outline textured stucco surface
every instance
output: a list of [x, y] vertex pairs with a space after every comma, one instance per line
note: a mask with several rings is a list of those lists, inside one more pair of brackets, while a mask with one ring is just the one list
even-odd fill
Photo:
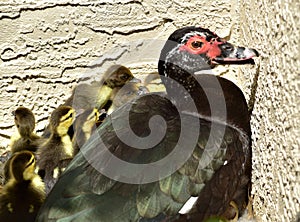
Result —
[[[140, 46], [138, 40], [145, 39], [165, 40], [173, 30], [186, 25], [197, 25], [210, 28], [222, 37], [228, 37], [232, 43], [256, 48], [262, 54], [256, 61], [256, 65], [225, 67], [219, 67], [217, 72], [238, 84], [244, 92], [251, 108], [253, 108], [252, 122], [253, 136], [253, 188], [252, 192], [254, 211], [257, 221], [294, 221], [299, 210], [300, 191], [299, 184], [300, 159], [299, 152], [299, 66], [299, 14], [300, 6], [298, 0], [284, 1], [245, 1], [241, 0], [221, 1], [169, 1], [165, 0], [153, 1], [148, 0], [140, 1], [113, 1], [89, 1], [85, 0], [69, 1], [65, 0], [19, 1], [7, 0], [0, 3], [0, 102], [1, 106], [0, 115], [0, 145], [4, 146], [8, 144], [10, 135], [14, 132], [12, 110], [21, 105], [31, 108], [36, 116], [38, 133], [45, 127], [50, 112], [67, 98], [79, 78], [86, 74], [92, 74], [97, 78], [103, 71], [103, 61], [108, 60], [120, 63], [124, 54]], [[158, 57], [142, 61], [137, 58], [131, 57], [130, 61], [126, 64], [138, 78], [144, 78], [145, 74], [154, 73]], [[154, 47], [148, 47], [159, 54], [161, 42], [157, 41]], [[113, 51], [117, 47], [117, 52]]]
[[243, 1], [243, 7], [241, 7], [240, 16], [244, 24], [241, 28], [241, 34], [244, 43], [255, 42], [257, 48], [261, 54], [260, 67], [257, 84], [257, 88], [252, 118], [253, 142], [253, 193], [254, 210], [258, 220], [265, 221], [292, 221], [296, 220], [296, 215], [300, 209], [300, 171], [300, 141], [299, 137], [300, 113], [299, 87], [300, 73], [300, 53], [299, 49], [300, 25], [300, 2], [296, 0], [292, 1], [259, 1]]

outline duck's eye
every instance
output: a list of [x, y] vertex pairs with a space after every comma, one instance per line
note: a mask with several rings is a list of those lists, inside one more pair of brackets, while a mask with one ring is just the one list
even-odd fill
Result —
[[199, 41], [195, 41], [191, 43], [191, 46], [194, 48], [201, 48], [203, 46], [203, 42]]
[[122, 75], [119, 77], [123, 80], [127, 80], [128, 78], [128, 76], [126, 75]]
[[233, 49], [234, 48], [230, 45], [226, 45], [223, 47], [221, 47], [225, 50], [232, 51]]
[[63, 119], [59, 122], [63, 122], [74, 117], [73, 116], [74, 113], [70, 113], [69, 116], [68, 116], [64, 119]]
[[220, 42], [222, 42], [222, 39], [219, 37], [217, 37], [216, 36], [215, 41]]

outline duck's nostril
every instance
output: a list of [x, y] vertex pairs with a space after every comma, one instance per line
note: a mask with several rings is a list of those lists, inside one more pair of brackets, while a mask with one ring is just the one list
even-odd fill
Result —
[[227, 51], [233, 51], [233, 49], [234, 49], [232, 45], [226, 44], [224, 44], [222, 48]]

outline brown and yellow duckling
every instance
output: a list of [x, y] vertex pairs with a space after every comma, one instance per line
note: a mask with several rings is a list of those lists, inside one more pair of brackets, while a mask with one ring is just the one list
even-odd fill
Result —
[[35, 118], [33, 112], [29, 109], [25, 107], [21, 106], [12, 112], [13, 116], [14, 114], [14, 119], [15, 125], [17, 128], [18, 132], [11, 137], [11, 141], [10, 145], [11, 153], [8, 150], [8, 155], [6, 155], [10, 158], [5, 162], [3, 169], [3, 184], [5, 184], [9, 179], [10, 178], [9, 173], [9, 168], [10, 162], [12, 158], [11, 154], [21, 151], [27, 150], [30, 151], [35, 152], [42, 141], [42, 140], [39, 136], [34, 133], [35, 125]]
[[96, 107], [99, 111], [100, 110], [109, 104], [113, 101], [114, 97], [121, 88], [125, 85], [130, 82], [136, 83], [141, 81], [135, 78], [131, 72], [127, 67], [120, 65], [112, 65], [108, 69], [103, 76], [102, 81], [94, 81], [90, 83], [82, 83], [77, 86], [73, 91], [72, 95], [65, 103], [65, 105], [69, 105], [73, 107], [77, 110], [78, 109], [83, 109], [92, 108]]
[[36, 151], [40, 142], [40, 137], [34, 133], [35, 123], [35, 119], [34, 115], [31, 110], [22, 106], [20, 106], [14, 111], [13, 112], [15, 125], [18, 129], [18, 133], [17, 134], [12, 136], [11, 139], [11, 143], [10, 145], [12, 153], [18, 152], [19, 151], [28, 150], [34, 152]]
[[37, 163], [39, 169], [37, 173], [41, 176], [45, 183], [47, 193], [50, 191], [56, 180], [63, 170], [72, 159], [74, 155], [74, 151], [71, 139], [68, 133], [69, 128], [71, 127], [75, 118], [75, 111], [72, 107], [68, 106], [60, 106], [51, 113], [50, 120], [50, 124], [51, 134], [48, 140], [39, 148], [38, 153], [39, 157]]
[[[120, 65], [111, 65], [103, 75], [103, 78], [99, 81], [94, 81], [87, 83], [81, 82], [74, 88], [71, 96], [65, 101], [64, 106], [70, 106], [74, 108], [76, 112], [80, 112], [80, 110], [84, 110], [96, 108], [100, 113], [101, 117], [99, 118], [105, 119], [106, 116], [104, 112], [102, 115], [103, 108], [106, 112], [110, 107], [114, 98], [114, 97], [121, 88], [128, 83], [140, 82], [140, 80], [135, 78], [131, 72], [127, 67]], [[42, 136], [48, 138], [50, 135], [50, 129], [47, 125]], [[74, 132], [71, 127], [69, 134], [72, 138]]]
[[75, 134], [72, 141], [73, 143], [74, 151], [74, 155], [76, 155], [79, 151], [81, 146], [89, 139], [92, 134], [96, 129], [98, 122], [102, 120], [99, 119], [101, 115], [100, 115], [99, 111], [95, 108], [92, 108], [86, 110], [81, 114], [77, 116], [75, 121], [73, 125], [74, 126]]
[[132, 72], [127, 67], [120, 65], [112, 65], [106, 72], [104, 76], [105, 80], [104, 83], [104, 88], [107, 87], [110, 89], [103, 89], [103, 91], [107, 91], [106, 90], [111, 92], [109, 98], [111, 100], [112, 100], [119, 90], [127, 84], [130, 83], [140, 83], [141, 81], [133, 76]]
[[107, 115], [109, 115], [118, 108], [127, 103], [135, 99], [139, 96], [143, 95], [150, 92], [148, 88], [145, 86], [143, 86], [137, 82], [130, 82], [117, 91], [114, 91], [111, 97], [111, 104], [105, 107], [107, 110]]
[[0, 190], [0, 221], [11, 222], [15, 222], [19, 221], [26, 222], [31, 222], [35, 221], [35, 218], [40, 207], [45, 199], [45, 193], [44, 184], [39, 176], [34, 172], [35, 168], [35, 158], [32, 152], [28, 151], [21, 151], [14, 154], [9, 164], [9, 168], [10, 178], [6, 185]]

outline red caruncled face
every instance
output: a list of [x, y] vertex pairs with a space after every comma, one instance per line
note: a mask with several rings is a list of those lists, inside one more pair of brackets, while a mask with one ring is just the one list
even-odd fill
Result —
[[221, 44], [226, 43], [219, 40], [221, 39], [217, 38], [213, 38], [209, 41], [207, 41], [205, 37], [197, 35], [194, 36], [192, 36], [186, 43], [186, 44], [180, 47], [180, 50], [185, 50], [193, 54], [206, 54], [206, 56], [212, 59], [213, 59], [216, 57], [221, 55], [221, 50], [218, 46]]
[[212, 64], [227, 63], [227, 62], [231, 63], [235, 63], [237, 64], [241, 62], [248, 63], [252, 63], [252, 58], [258, 56], [258, 52], [254, 49], [242, 47], [237, 47], [226, 41], [214, 34], [214, 36], [208, 35], [210, 36], [204, 36], [194, 33], [196, 34], [192, 36], [186, 41], [187, 42], [178, 49], [181, 51], [187, 51], [192, 54], [200, 55], [204, 55], [209, 58]]

